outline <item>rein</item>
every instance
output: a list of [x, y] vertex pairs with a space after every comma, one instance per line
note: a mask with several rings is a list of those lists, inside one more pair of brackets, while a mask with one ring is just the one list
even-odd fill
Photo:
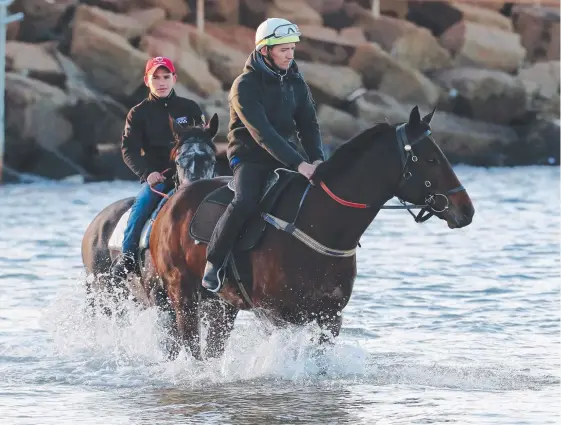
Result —
[[[313, 250], [323, 255], [342, 258], [354, 256], [356, 252], [356, 247], [349, 250], [342, 250], [326, 247], [296, 227], [295, 224], [304, 201], [312, 185], [311, 182], [306, 188], [301, 198], [300, 203], [293, 221], [289, 223], [268, 213], [262, 214], [263, 219], [268, 223], [279, 230], [285, 231], [298, 239]], [[449, 205], [448, 195], [464, 191], [465, 187], [461, 185], [444, 193], [428, 193], [425, 197], [425, 204], [419, 205], [408, 203], [399, 197], [397, 197], [402, 206], [381, 206], [380, 209], [406, 209], [413, 217], [417, 223], [425, 222], [436, 213], [442, 212], [448, 209]], [[431, 131], [427, 130], [411, 143], [408, 139], [406, 129], [406, 124], [401, 124], [396, 128], [397, 138], [402, 166], [401, 175], [398, 188], [404, 186], [412, 176], [408, 167], [411, 162], [416, 163], [418, 158], [413, 151], [413, 146], [426, 138], [431, 138]], [[372, 208], [370, 204], [358, 203], [346, 200], [334, 194], [322, 180], [319, 185], [328, 196], [341, 205], [352, 208], [361, 209]], [[436, 208], [436, 197], [443, 197], [446, 205], [441, 209]], [[428, 180], [424, 180], [425, 187], [430, 188], [433, 184]], [[411, 209], [421, 209], [416, 216]]]
[[[448, 191], [444, 194], [440, 193], [430, 194], [425, 197], [425, 204], [422, 205], [410, 204], [398, 197], [399, 202], [403, 205], [386, 206], [384, 205], [379, 209], [406, 209], [414, 218], [417, 223], [421, 223], [427, 220], [435, 214], [442, 212], [448, 209], [449, 205], [449, 200], [447, 195], [453, 194], [466, 189], [461, 185]], [[412, 142], [409, 142], [406, 132], [406, 124], [402, 124], [396, 128], [397, 137], [400, 148], [400, 154], [402, 165], [401, 177], [399, 187], [403, 186], [412, 177], [412, 173], [408, 169], [409, 159], [413, 162], [417, 162], [418, 158], [413, 152], [413, 146], [427, 137], [431, 137], [431, 131], [427, 130]], [[335, 201], [344, 206], [361, 209], [372, 208], [369, 204], [358, 203], [346, 200], [334, 194], [322, 180], [319, 186]], [[436, 200], [439, 196], [444, 198], [445, 204], [444, 209], [435, 209]], [[428, 188], [432, 186], [431, 182], [426, 180], [424, 185]], [[417, 215], [413, 214], [412, 209], [419, 209], [421, 210]]]

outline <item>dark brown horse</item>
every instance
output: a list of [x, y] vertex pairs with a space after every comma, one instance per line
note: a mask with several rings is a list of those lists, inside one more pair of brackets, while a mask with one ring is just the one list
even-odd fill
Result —
[[[356, 273], [355, 249], [362, 235], [388, 200], [396, 196], [410, 213], [411, 204], [423, 208], [415, 220], [421, 222], [433, 215], [445, 221], [450, 228], [461, 228], [470, 224], [474, 213], [472, 202], [443, 153], [432, 138], [429, 124], [434, 111], [422, 119], [416, 106], [411, 112], [408, 122], [395, 126], [380, 124], [365, 131], [339, 147], [327, 161], [318, 166], [311, 187], [305, 178], [297, 175], [281, 193], [266, 218], [269, 223], [260, 243], [247, 254], [251, 284], [242, 289], [229, 281], [218, 295], [211, 294], [200, 286], [205, 261], [206, 245], [190, 236], [191, 222], [205, 197], [228, 182], [228, 178], [204, 179], [182, 187], [165, 205], [155, 221], [150, 240], [150, 250], [155, 272], [161, 280], [161, 291], [175, 317], [174, 332], [195, 358], [221, 355], [239, 309], [256, 309], [278, 323], [303, 324], [314, 321], [334, 336], [338, 335], [342, 322], [342, 312], [350, 298]], [[199, 327], [203, 313], [207, 316], [209, 327], [206, 353], [201, 353]], [[282, 221], [291, 222], [296, 213], [297, 218], [291, 226]]]

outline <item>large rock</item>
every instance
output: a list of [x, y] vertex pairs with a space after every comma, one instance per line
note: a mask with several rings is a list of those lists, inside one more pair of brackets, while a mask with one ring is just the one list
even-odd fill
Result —
[[524, 85], [531, 109], [536, 110], [546, 115], [559, 118], [560, 78], [560, 61], [551, 61], [549, 62], [539, 62], [532, 65], [521, 70], [518, 77]]
[[70, 8], [78, 4], [80, 0], [51, 0], [47, 1], [27, 0], [17, 0], [10, 8], [12, 12], [23, 12], [25, 16], [21, 22], [18, 37], [20, 41], [36, 42], [41, 41], [54, 40], [58, 38], [58, 33], [66, 26], [70, 16], [68, 12]]
[[190, 43], [198, 54], [207, 60], [211, 73], [221, 81], [226, 86], [231, 85], [235, 78], [242, 73], [246, 61], [249, 55], [249, 51], [246, 55], [236, 48], [232, 47], [209, 35], [198, 31], [196, 27], [187, 24], [185, 36], [187, 36]]
[[398, 61], [387, 53], [377, 43], [367, 43], [357, 47], [355, 54], [349, 62], [349, 66], [361, 75], [365, 87], [369, 89], [377, 89], [394, 97], [402, 102], [411, 103], [417, 103], [429, 107], [437, 104], [440, 94], [439, 88], [420, 72]]
[[329, 105], [324, 104], [319, 107], [317, 112], [318, 120], [322, 133], [327, 134], [341, 140], [348, 140], [366, 129], [370, 126], [366, 121], [359, 119], [344, 111], [335, 108]]
[[80, 67], [86, 71], [89, 77], [96, 87], [116, 97], [125, 97], [133, 94], [138, 87], [143, 84], [144, 68], [149, 56], [145, 53], [132, 47], [125, 38], [117, 34], [90, 23], [83, 22], [73, 28], [73, 40], [71, 48], [71, 57]]
[[463, 18], [463, 13], [451, 4], [447, 2], [426, 2], [417, 1], [409, 3], [409, 10], [407, 16], [407, 20], [419, 26], [424, 27], [430, 30], [434, 36], [438, 37]]
[[505, 73], [498, 71], [473, 68], [460, 68], [443, 71], [435, 75], [435, 79], [443, 88], [449, 92], [454, 100], [451, 103], [450, 110], [458, 115], [498, 124], [508, 124], [518, 119], [523, 118], [527, 110], [526, 92], [524, 86], [520, 80]]
[[141, 40], [139, 48], [152, 56], [157, 54], [168, 57], [174, 61], [178, 77], [178, 81], [185, 85], [188, 89], [200, 96], [206, 97], [220, 90], [222, 85], [221, 81], [213, 74], [209, 68], [209, 63], [204, 55], [200, 55], [193, 49], [189, 34], [195, 27], [180, 22], [166, 21], [157, 25], [151, 30], [149, 35], [144, 36]]
[[221, 90], [221, 82], [212, 74], [206, 61], [202, 58], [193, 53], [187, 51], [183, 51], [179, 59], [175, 64], [178, 80], [184, 84], [189, 89], [201, 96], [206, 97]]
[[6, 104], [11, 105], [6, 110], [6, 162], [17, 169], [31, 166], [30, 162], [32, 162], [46, 150], [53, 150], [70, 140], [73, 134], [72, 125], [63, 115], [62, 110], [69, 105], [70, 100], [66, 94], [59, 88], [25, 76], [8, 72], [6, 76]]
[[385, 50], [389, 52], [392, 57], [405, 64], [421, 71], [428, 71], [448, 67], [451, 63], [450, 53], [439, 44], [436, 38], [427, 29], [419, 27], [407, 21], [384, 16], [375, 19], [370, 13], [362, 13], [358, 22], [362, 27], [367, 39], [378, 44]]
[[168, 0], [133, 0], [134, 5], [140, 8], [160, 8], [164, 10], [168, 19], [180, 21], [184, 19], [189, 15], [190, 11], [188, 1]]
[[223, 22], [236, 25], [239, 21], [240, 0], [214, 0], [205, 5], [205, 17], [208, 21]]
[[371, 90], [367, 92], [355, 101], [355, 105], [358, 117], [372, 125], [385, 122], [392, 124], [408, 121], [409, 113], [396, 99], [389, 95], [378, 91]]
[[223, 24], [210, 22], [205, 24], [205, 33], [227, 45], [234, 48], [247, 55], [255, 48], [255, 30], [241, 25]]
[[560, 165], [560, 145], [559, 141], [561, 140], [559, 119], [553, 119], [545, 118], [539, 118], [525, 126], [516, 128], [519, 134], [519, 143], [511, 147], [508, 153], [509, 161], [508, 165], [525, 164]]
[[273, 0], [267, 10], [267, 17], [281, 17], [299, 25], [314, 25], [321, 26], [323, 22], [321, 14], [306, 3], [299, 0]]
[[303, 36], [295, 52], [296, 60], [303, 60], [311, 62], [319, 62], [334, 65], [347, 65], [351, 57], [353, 56], [356, 49], [357, 43], [340, 34], [336, 30], [326, 27], [304, 25], [300, 27]]
[[95, 7], [91, 7], [83, 4], [77, 7], [73, 25], [79, 25], [83, 22], [88, 22], [110, 31], [117, 33], [129, 40], [140, 36], [147, 32], [153, 26], [166, 18], [163, 9], [151, 9], [149, 17], [144, 14], [140, 15], [135, 11], [136, 15], [144, 19], [142, 21], [130, 15], [120, 14]]
[[267, 15], [267, 10], [270, 4], [268, 0], [240, 0], [239, 19], [239, 24], [252, 28], [257, 28], [260, 23], [264, 21]]
[[15, 41], [10, 41], [6, 43], [6, 70], [17, 73], [55, 85], [63, 87], [65, 77], [63, 71], [56, 60], [49, 51], [46, 44], [37, 44]]
[[453, 6], [462, 12], [463, 18], [464, 20], [484, 25], [490, 27], [494, 27], [506, 31], [512, 31], [513, 29], [512, 21], [508, 18], [496, 10], [493, 10], [488, 7], [472, 5], [459, 2], [455, 2]]
[[520, 5], [513, 8], [512, 17], [514, 24], [515, 31], [521, 35], [521, 42], [527, 51], [527, 59], [532, 62], [539, 61], [560, 60], [560, 15], [559, 8], [553, 8], [533, 6], [524, 6]]
[[520, 43], [520, 36], [516, 33], [504, 31], [497, 28], [462, 20], [450, 28], [440, 37], [441, 44], [449, 50], [454, 57], [454, 63], [455, 67], [472, 66], [500, 70], [507, 72], [516, 72], [525, 60], [526, 50]]
[[514, 146], [519, 143], [518, 135], [512, 128], [504, 126], [469, 119], [441, 111], [437, 111], [431, 123], [431, 127], [435, 140], [449, 160], [453, 163], [459, 163], [490, 166], [497, 165], [504, 165], [509, 161], [508, 156]]
[[344, 105], [348, 100], [349, 96], [362, 87], [362, 79], [359, 73], [348, 67], [336, 66], [308, 62], [299, 60], [298, 64], [300, 72], [304, 77], [311, 90], [316, 103], [327, 103], [336, 106]]

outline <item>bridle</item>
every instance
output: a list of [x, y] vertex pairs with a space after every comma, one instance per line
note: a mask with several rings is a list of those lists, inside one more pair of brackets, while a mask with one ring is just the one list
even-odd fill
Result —
[[[428, 192], [424, 199], [425, 203], [424, 205], [411, 204], [396, 196], [399, 201], [402, 205], [392, 206], [381, 206], [380, 209], [406, 209], [413, 217], [416, 223], [422, 223], [426, 221], [436, 213], [440, 213], [447, 210], [450, 202], [448, 196], [465, 190], [462, 184], [444, 193], [438, 193]], [[406, 185], [413, 175], [409, 169], [410, 164], [418, 162], [418, 157], [414, 151], [414, 146], [426, 138], [430, 139], [434, 142], [431, 136], [432, 132], [428, 129], [413, 141], [409, 141], [406, 130], [407, 124], [404, 123], [396, 127], [396, 134], [402, 166], [398, 188], [399, 189]], [[319, 186], [333, 199], [342, 205], [353, 208], [371, 208], [369, 204], [358, 203], [347, 201], [337, 196], [328, 188], [326, 184], [322, 181]], [[445, 206], [441, 209], [437, 209], [436, 204], [437, 197], [443, 197]], [[427, 189], [433, 186], [430, 180], [425, 180], [424, 184]], [[411, 210], [414, 209], [421, 209], [416, 216]]]

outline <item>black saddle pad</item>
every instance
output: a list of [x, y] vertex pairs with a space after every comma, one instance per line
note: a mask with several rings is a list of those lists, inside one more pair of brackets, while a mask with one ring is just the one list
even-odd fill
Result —
[[[244, 251], [248, 251], [256, 247], [260, 240], [266, 226], [266, 222], [261, 217], [261, 213], [270, 212], [283, 191], [293, 179], [299, 176], [298, 173], [283, 169], [277, 169], [270, 177], [264, 189], [264, 194], [260, 202], [258, 210], [254, 216], [249, 218], [246, 224], [239, 235], [235, 246], [235, 250]], [[198, 208], [191, 222], [189, 231], [192, 238], [200, 242], [209, 243], [216, 224], [234, 197], [234, 192], [230, 184], [213, 191], [204, 199]]]

